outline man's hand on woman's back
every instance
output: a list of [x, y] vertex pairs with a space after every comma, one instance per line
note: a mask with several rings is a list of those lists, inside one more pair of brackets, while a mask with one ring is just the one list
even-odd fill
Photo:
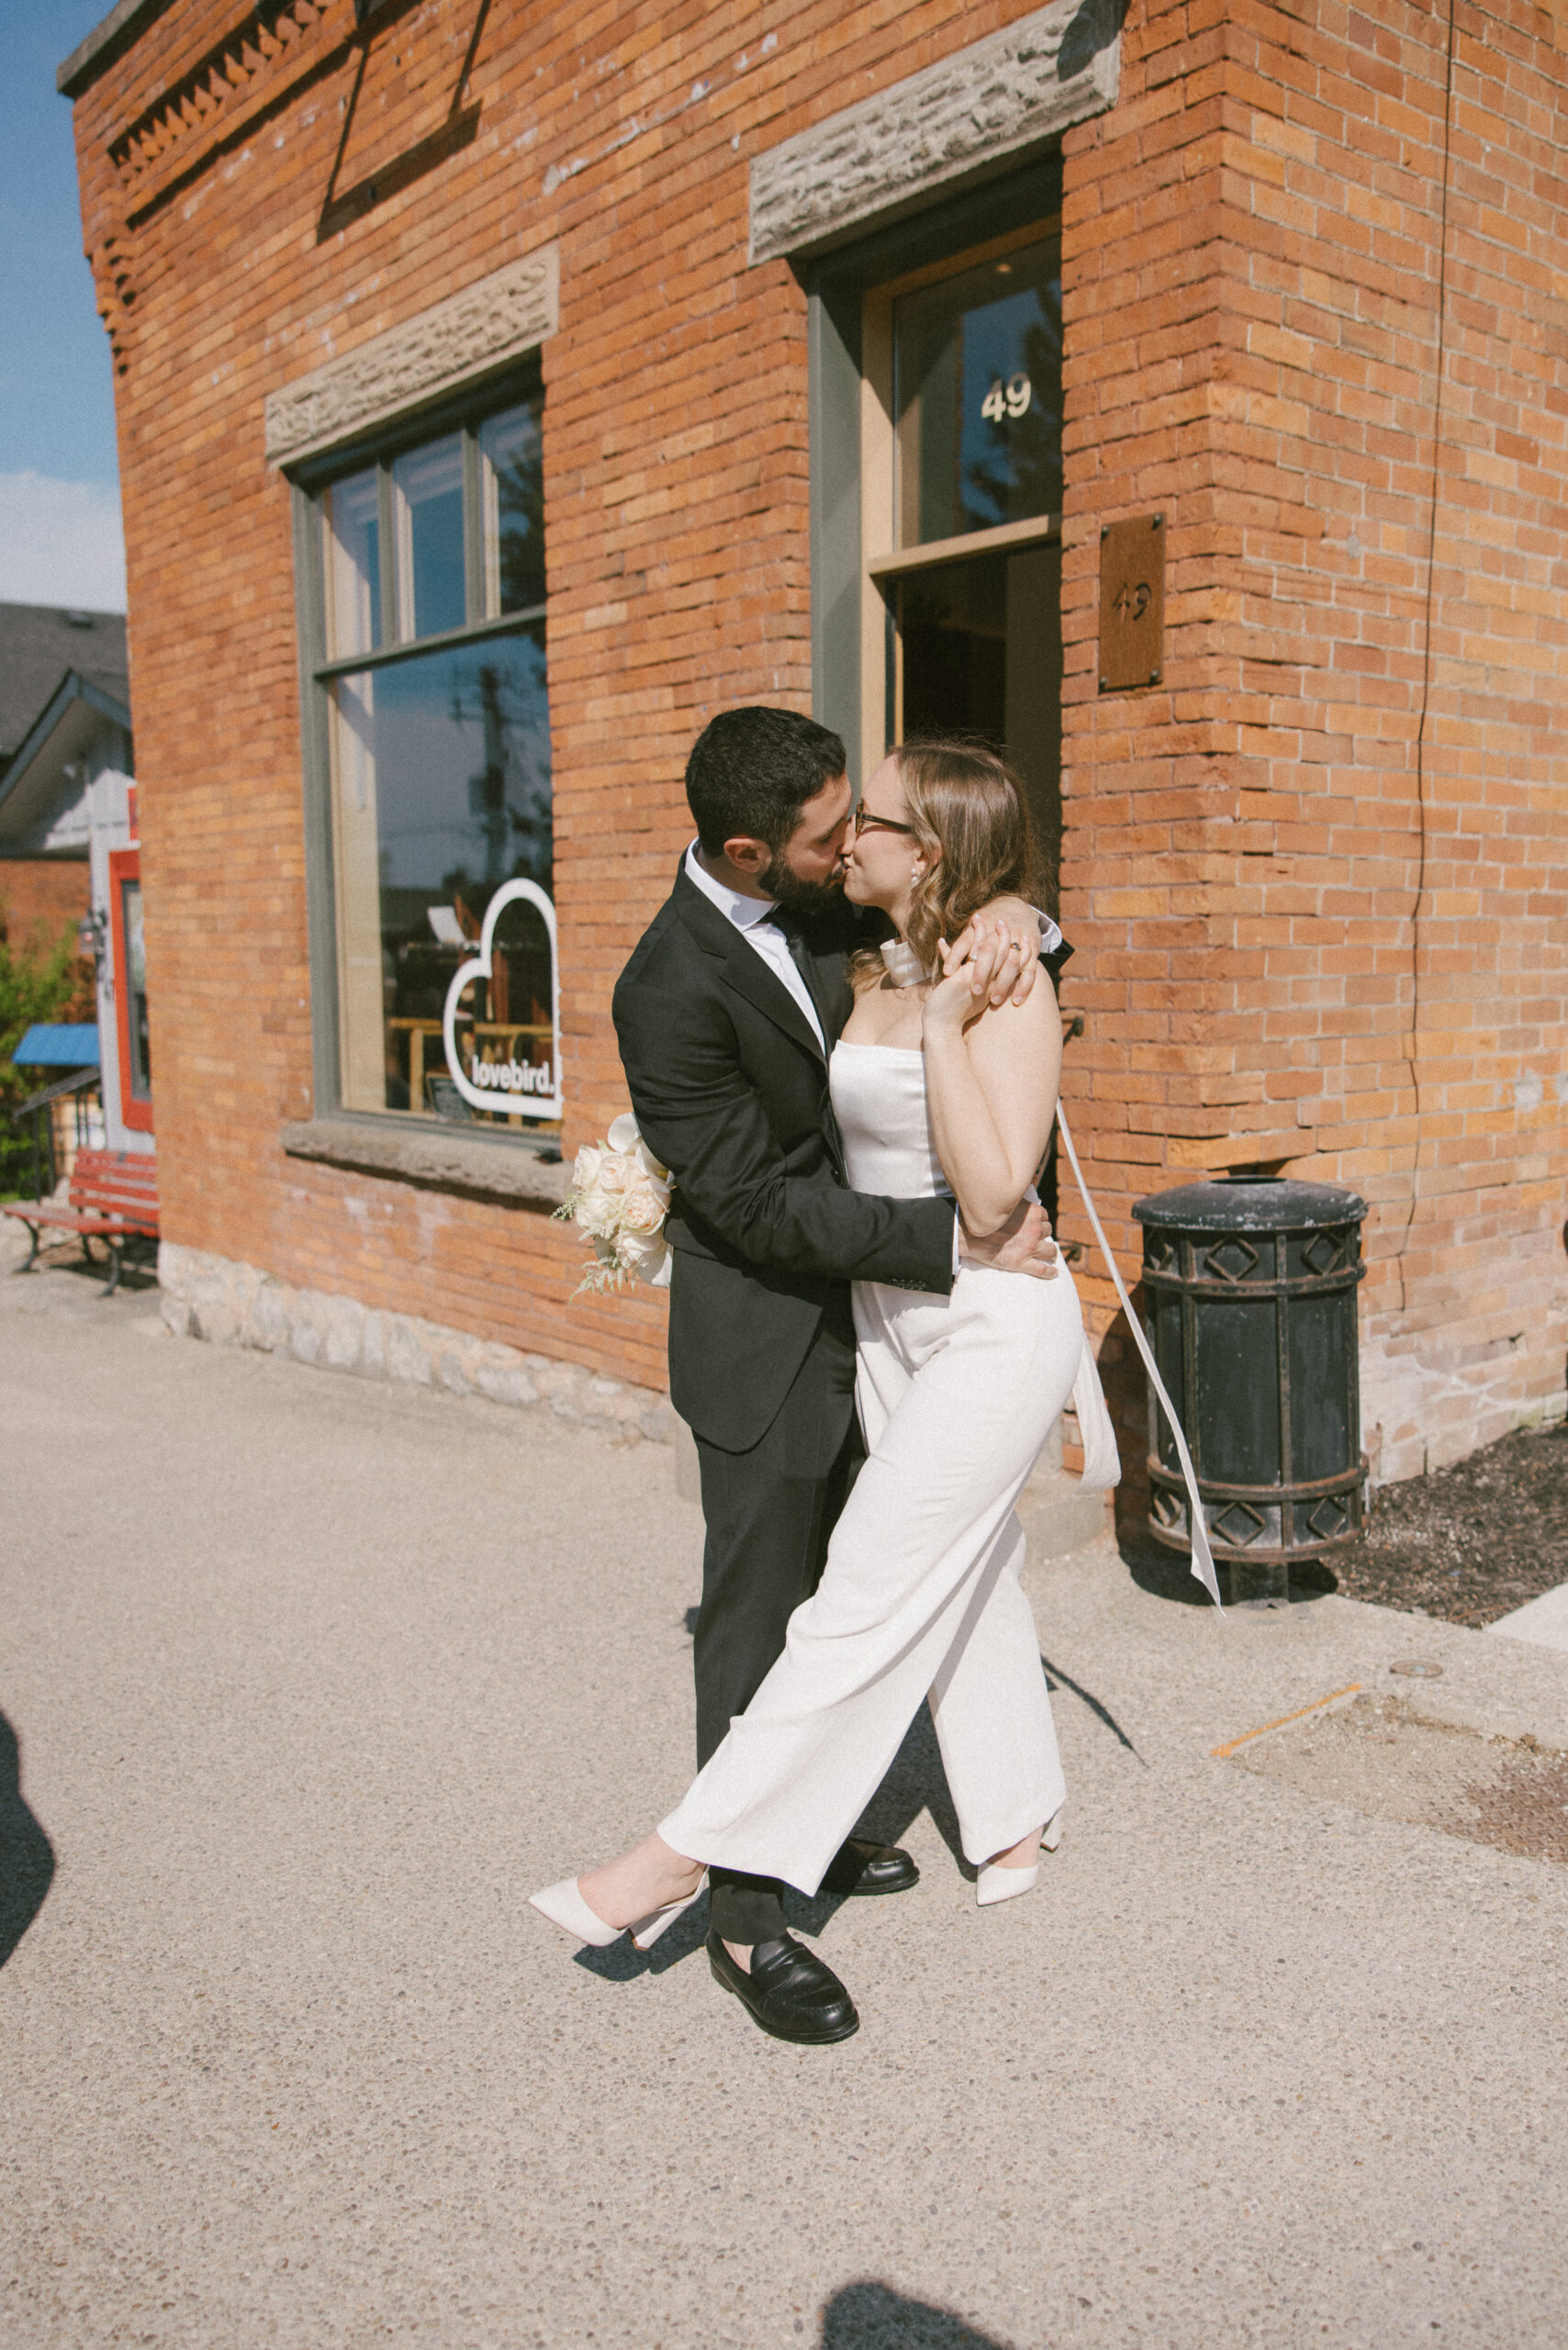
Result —
[[1045, 1210], [1036, 1202], [1021, 1202], [1005, 1225], [979, 1240], [961, 1229], [959, 1251], [960, 1262], [1045, 1279], [1054, 1278], [1059, 1264], [1058, 1253]]

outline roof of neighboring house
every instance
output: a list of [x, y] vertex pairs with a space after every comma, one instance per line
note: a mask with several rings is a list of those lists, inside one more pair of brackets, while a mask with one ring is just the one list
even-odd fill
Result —
[[89, 847], [89, 788], [93, 778], [108, 767], [129, 768], [133, 755], [125, 678], [73, 669], [66, 672], [25, 737], [0, 772], [0, 855], [86, 856]]
[[129, 704], [129, 676], [124, 614], [0, 602], [0, 763], [9, 759], [33, 728], [69, 671], [74, 671], [123, 706]]

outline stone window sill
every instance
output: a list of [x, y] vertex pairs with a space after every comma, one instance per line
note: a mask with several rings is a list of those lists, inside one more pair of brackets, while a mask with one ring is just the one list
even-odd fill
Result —
[[427, 1132], [345, 1118], [324, 1118], [286, 1125], [279, 1135], [283, 1148], [289, 1155], [433, 1188], [502, 1201], [547, 1214], [565, 1201], [570, 1187], [570, 1168], [525, 1146], [476, 1140], [447, 1126]]

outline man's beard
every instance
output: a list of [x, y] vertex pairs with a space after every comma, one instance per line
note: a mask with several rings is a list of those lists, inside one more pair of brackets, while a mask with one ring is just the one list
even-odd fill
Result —
[[809, 881], [797, 875], [788, 865], [782, 849], [774, 853], [767, 867], [758, 877], [758, 887], [783, 909], [805, 918], [837, 906], [843, 902], [844, 867], [840, 864], [832, 879], [823, 882]]

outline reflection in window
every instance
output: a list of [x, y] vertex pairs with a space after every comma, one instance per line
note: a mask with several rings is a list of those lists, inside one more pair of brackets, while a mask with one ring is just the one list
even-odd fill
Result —
[[141, 886], [139, 879], [127, 879], [121, 882], [121, 909], [126, 966], [125, 983], [128, 991], [127, 1024], [129, 1043], [130, 1091], [133, 1100], [151, 1101], [150, 1042]]
[[898, 299], [893, 320], [899, 544], [908, 547], [1061, 510], [1061, 362], [1059, 244], [1052, 239], [964, 271]]
[[1041, 886], [1053, 904], [1060, 840], [1060, 547], [1052, 543], [991, 552], [917, 570], [897, 584], [899, 693], [902, 736], [964, 734], [982, 739], [1008, 758], [1024, 780]]
[[529, 403], [493, 419], [481, 429], [479, 437], [486, 563], [486, 616], [490, 618], [539, 606], [545, 599], [540, 424], [538, 403]]
[[[446, 992], [460, 960], [472, 954], [489, 900], [503, 880], [525, 876], [550, 892], [552, 873], [551, 778], [543, 629], [537, 621], [513, 636], [487, 639], [339, 678], [333, 686], [333, 803], [339, 927], [342, 1098], [346, 1108], [466, 1115], [446, 1077], [441, 1031]], [[551, 1057], [551, 971], [542, 918], [519, 905], [503, 913], [490, 979], [468, 990], [460, 1042], [465, 1060], [498, 1065], [498, 1091], [547, 1093], [543, 1072]]]
[[465, 561], [462, 442], [454, 434], [396, 460], [392, 472], [398, 548], [399, 636], [404, 642], [462, 628], [467, 620]]
[[326, 495], [328, 642], [332, 657], [378, 650], [381, 643], [381, 588], [378, 473], [371, 468], [334, 484]]
[[899, 582], [898, 609], [902, 660], [903, 732], [908, 737], [955, 733], [980, 737], [1001, 754], [1006, 746], [1007, 556], [1001, 553], [935, 566]]

